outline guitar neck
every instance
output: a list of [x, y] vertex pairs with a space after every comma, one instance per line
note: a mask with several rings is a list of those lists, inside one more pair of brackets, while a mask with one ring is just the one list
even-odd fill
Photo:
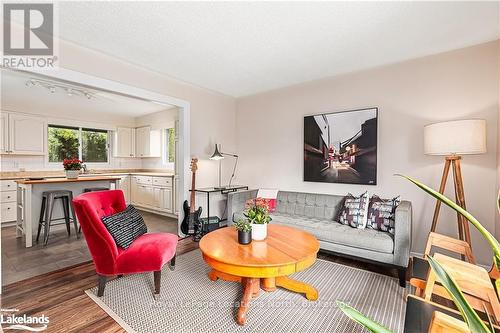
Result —
[[196, 197], [195, 189], [196, 177], [196, 173], [194, 172], [192, 172], [192, 183], [191, 187], [190, 204], [190, 213], [194, 213], [196, 209], [195, 208], [195, 195]]

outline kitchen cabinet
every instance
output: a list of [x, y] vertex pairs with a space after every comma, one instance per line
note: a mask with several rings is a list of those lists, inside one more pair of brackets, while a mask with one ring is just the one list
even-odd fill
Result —
[[169, 213], [174, 213], [173, 204], [174, 203], [173, 196], [174, 198], [172, 188], [163, 188], [161, 193], [161, 209]]
[[173, 176], [164, 176], [160, 177], [154, 176], [148, 176], [132, 175], [130, 183], [131, 202], [138, 207], [146, 210], [165, 215], [173, 216], [175, 214], [174, 209], [173, 180]]
[[136, 128], [118, 127], [114, 134], [114, 150], [113, 148], [114, 157], [161, 157], [161, 130], [152, 130], [150, 125], [144, 127]]
[[17, 211], [16, 207], [17, 197], [16, 183], [12, 180], [0, 180], [0, 221], [3, 225], [3, 223], [13, 222], [17, 220]]
[[136, 130], [134, 128], [118, 127], [114, 134], [114, 157], [134, 157], [135, 155]]
[[117, 189], [118, 189], [122, 190], [124, 194], [125, 200], [127, 204], [131, 202], [131, 188], [130, 184], [131, 178], [129, 175], [123, 175], [125, 176], [120, 176], [120, 180], [117, 183]]
[[6, 154], [31, 155], [44, 155], [45, 153], [46, 131], [47, 127], [44, 119], [36, 116], [13, 113], [4, 113], [2, 112], [0, 120], [0, 129], [2, 130], [0, 142], [0, 152]]
[[136, 143], [135, 148], [137, 157], [161, 157], [161, 130], [152, 130], [150, 126], [144, 126], [136, 129]]

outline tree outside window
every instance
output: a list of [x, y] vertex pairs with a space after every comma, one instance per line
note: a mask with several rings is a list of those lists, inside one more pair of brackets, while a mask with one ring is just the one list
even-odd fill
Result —
[[48, 130], [48, 140], [49, 162], [61, 162], [65, 159], [70, 158], [78, 158], [87, 163], [104, 163], [108, 162], [108, 132], [104, 130], [58, 126], [54, 125], [49, 125]]
[[66, 127], [49, 125], [48, 132], [48, 146], [49, 162], [61, 162], [65, 159], [71, 159], [69, 158], [79, 157], [79, 129], [77, 128]]
[[167, 136], [167, 148], [168, 158], [168, 162], [172, 163], [175, 162], [175, 132], [174, 128], [168, 128], [166, 138]]
[[104, 163], [108, 161], [108, 155], [107, 146], [108, 132], [104, 130], [86, 129], [82, 129], [81, 133], [82, 135], [82, 160], [85, 162], [97, 162]]

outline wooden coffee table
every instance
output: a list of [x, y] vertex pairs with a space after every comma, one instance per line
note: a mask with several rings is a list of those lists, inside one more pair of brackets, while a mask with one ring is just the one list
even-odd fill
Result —
[[268, 237], [262, 241], [253, 241], [248, 245], [240, 245], [237, 240], [237, 231], [232, 227], [223, 228], [212, 232], [204, 236], [199, 244], [204, 260], [212, 269], [207, 276], [213, 281], [220, 279], [227, 281], [241, 282], [243, 289], [243, 295], [237, 315], [237, 322], [241, 325], [245, 325], [246, 315], [250, 301], [259, 295], [261, 289], [268, 292], [275, 291], [278, 286], [291, 291], [304, 294], [307, 299], [313, 301], [318, 300], [318, 292], [313, 286], [287, 277], [296, 272], [301, 271], [309, 267], [315, 262], [317, 253], [319, 249], [319, 243], [314, 236], [306, 232], [289, 227], [270, 224], [268, 228]]

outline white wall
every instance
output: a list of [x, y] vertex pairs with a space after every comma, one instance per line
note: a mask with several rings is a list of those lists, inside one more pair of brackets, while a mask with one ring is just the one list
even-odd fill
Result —
[[[435, 201], [411, 184], [393, 174], [398, 173], [410, 175], [436, 188], [439, 184], [444, 161], [442, 157], [423, 155], [423, 125], [444, 120], [468, 118], [482, 118], [487, 120], [488, 132], [488, 153], [483, 155], [465, 156], [463, 160], [463, 174], [468, 208], [490, 231], [495, 232], [495, 207], [497, 163], [497, 116], [499, 100], [497, 63], [498, 59], [498, 43], [494, 42], [474, 47], [337, 77], [324, 79], [239, 99], [237, 103], [237, 134], [241, 181], [255, 187], [268, 187], [290, 190], [338, 194], [354, 193], [358, 194], [368, 190], [383, 197], [391, 197], [401, 194], [404, 199], [412, 201], [414, 210], [413, 229], [413, 251], [422, 253], [430, 226]], [[303, 115], [354, 109], [369, 106], [379, 106], [378, 186], [368, 186], [319, 183], [303, 182]], [[472, 233], [474, 252], [481, 263], [491, 263], [491, 254], [487, 245], [474, 229]], [[456, 236], [456, 216], [444, 207], [438, 231]]]
[[[498, 76], [497, 84], [498, 90], [498, 109], [497, 116], [498, 120], [497, 143], [497, 184], [496, 189], [500, 195], [500, 39], [497, 44], [498, 52], [497, 70]], [[496, 238], [500, 240], [500, 210], [496, 215]]]

